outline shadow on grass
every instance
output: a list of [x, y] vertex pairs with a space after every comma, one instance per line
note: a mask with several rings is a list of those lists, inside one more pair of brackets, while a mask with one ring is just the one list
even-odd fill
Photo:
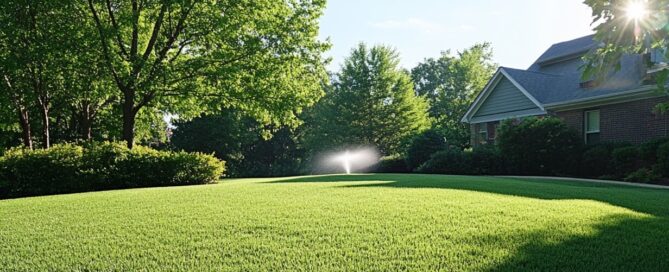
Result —
[[[524, 233], [512, 239], [525, 243], [510, 257], [488, 270], [493, 271], [669, 271], [669, 191], [604, 184], [542, 180], [526, 180], [507, 178], [423, 175], [349, 175], [306, 177], [277, 181], [273, 183], [343, 183], [342, 188], [427, 188], [464, 190], [549, 200], [581, 199], [599, 201], [650, 215], [646, 217], [619, 215], [607, 218], [595, 226], [595, 234], [588, 236], [576, 236], [567, 233], [559, 234], [560, 226], [532, 233]], [[510, 238], [496, 237], [487, 237], [495, 240], [502, 241]], [[562, 240], [555, 241], [556, 237], [566, 237]]]
[[572, 236], [565, 234], [566, 240], [553, 241], [560, 230], [553, 229], [527, 234], [515, 238], [525, 243], [508, 259], [490, 268], [489, 271], [669, 271], [669, 220], [663, 217], [639, 218], [619, 215], [606, 218], [594, 227], [596, 232], [590, 236]]
[[577, 199], [598, 201], [652, 215], [669, 217], [669, 190], [652, 189], [618, 185], [544, 179], [536, 180], [490, 177], [460, 176], [425, 175], [378, 174], [376, 175], [341, 175], [302, 177], [274, 181], [270, 183], [348, 183], [340, 186], [347, 188], [422, 188], [463, 190], [516, 196], [548, 200], [562, 200]]

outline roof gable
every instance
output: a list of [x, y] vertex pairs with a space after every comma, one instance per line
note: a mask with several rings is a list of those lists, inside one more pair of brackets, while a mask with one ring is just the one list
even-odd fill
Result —
[[503, 76], [500, 81], [492, 91], [474, 115], [474, 117], [479, 117], [509, 112], [532, 109], [538, 108], [539, 107], [535, 104], [516, 87], [510, 80]]
[[493, 78], [477, 98], [463, 119], [463, 122], [476, 123], [494, 121], [516, 117], [545, 114], [545, 111], [542, 105], [507, 73], [503, 68], [500, 68]]

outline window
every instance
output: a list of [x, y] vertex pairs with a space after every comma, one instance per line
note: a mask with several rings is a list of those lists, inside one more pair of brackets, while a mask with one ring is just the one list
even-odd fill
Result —
[[478, 135], [479, 133], [479, 142], [482, 144], [486, 144], [488, 139], [488, 136], [487, 123], [480, 123], [482, 124], [478, 124], [479, 128]]
[[591, 111], [586, 111], [584, 116], [585, 122], [585, 140], [587, 144], [595, 144], [599, 142], [600, 136], [600, 110], [593, 110]]

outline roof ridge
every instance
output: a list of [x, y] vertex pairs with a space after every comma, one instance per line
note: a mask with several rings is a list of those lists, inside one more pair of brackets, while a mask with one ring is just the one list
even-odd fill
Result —
[[542, 72], [529, 70], [512, 68], [508, 67], [503, 67], [502, 65], [501, 69], [518, 71], [519, 72], [525, 72], [530, 73], [543, 75], [557, 77], [563, 77], [564, 75], [555, 74], [551, 74]]
[[574, 39], [559, 42], [552, 44], [554, 45], [558, 45], [566, 43], [568, 43], [583, 39], [587, 38], [591, 38], [592, 40], [596, 34], [592, 33], [594, 34], [591, 34], [583, 36], [576, 38], [572, 38]]

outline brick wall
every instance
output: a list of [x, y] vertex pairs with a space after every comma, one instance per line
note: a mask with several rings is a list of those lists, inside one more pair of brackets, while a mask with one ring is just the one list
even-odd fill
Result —
[[653, 98], [648, 99], [583, 109], [552, 113], [556, 116], [560, 118], [569, 126], [575, 129], [583, 136], [584, 126], [584, 112], [590, 110], [600, 110], [600, 142], [629, 142], [635, 144], [643, 143], [650, 140], [669, 136], [669, 114], [656, 114], [652, 111], [658, 103], [669, 101], [667, 98]]

